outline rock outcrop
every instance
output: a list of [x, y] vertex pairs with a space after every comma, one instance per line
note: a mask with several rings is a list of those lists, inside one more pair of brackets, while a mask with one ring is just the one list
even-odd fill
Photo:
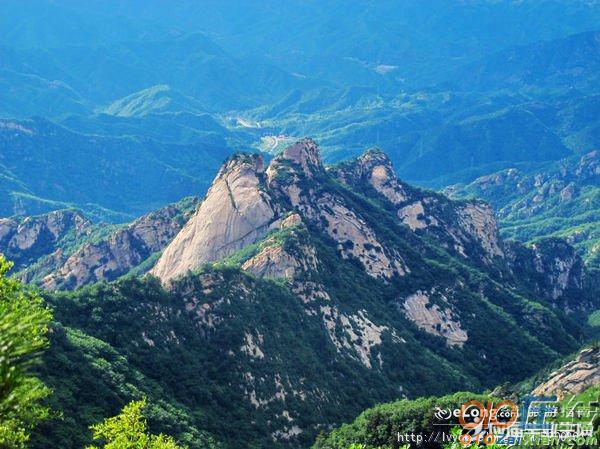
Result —
[[354, 161], [343, 163], [331, 169], [331, 173], [343, 183], [359, 188], [366, 186], [373, 189], [393, 206], [400, 221], [405, 224], [413, 231], [426, 233], [434, 237], [450, 250], [462, 256], [490, 264], [494, 258], [503, 256], [497, 223], [492, 208], [480, 201], [452, 201], [440, 194], [415, 188], [404, 183], [397, 178], [391, 162], [386, 154], [378, 150], [369, 150]]
[[382, 195], [394, 205], [398, 206], [407, 202], [413, 195], [413, 188], [402, 182], [397, 178], [391, 161], [385, 153], [379, 150], [372, 149], [367, 151], [356, 159], [352, 161], [342, 163], [330, 169], [331, 174], [346, 185], [359, 185], [364, 184], [369, 185]]
[[462, 347], [468, 339], [468, 333], [461, 328], [461, 324], [455, 317], [443, 296], [440, 297], [446, 302], [446, 307], [442, 308], [436, 304], [429, 304], [430, 295], [425, 292], [419, 291], [414, 294], [406, 298], [403, 302], [403, 308], [406, 315], [413, 322], [421, 329], [428, 333], [444, 338], [448, 346], [455, 346]]
[[187, 213], [178, 203], [145, 215], [126, 227], [117, 230], [101, 240], [84, 244], [70, 256], [50, 274], [43, 279], [42, 286], [47, 289], [73, 289], [78, 288], [86, 284], [103, 280], [110, 281], [129, 272], [133, 268], [138, 266], [153, 254], [163, 249], [168, 243], [181, 229], [188, 218]]
[[63, 240], [70, 238], [73, 242], [90, 232], [91, 222], [76, 210], [60, 210], [41, 215], [22, 218], [10, 218], [0, 219], [0, 252], [15, 263], [15, 271], [35, 262], [37, 259], [55, 252]]
[[385, 247], [369, 224], [354, 211], [341, 195], [336, 195], [334, 191], [325, 191], [320, 187], [328, 182], [330, 176], [323, 169], [318, 148], [312, 140], [305, 139], [288, 148], [271, 162], [267, 171], [268, 183], [275, 196], [281, 199], [302, 216], [316, 225], [337, 243], [337, 249], [344, 258], [355, 258], [361, 263], [368, 274], [374, 277], [388, 280], [395, 276], [402, 276], [410, 270], [400, 254]]
[[194, 215], [182, 230], [168, 246], [152, 271], [154, 275], [167, 282], [192, 270], [198, 269], [205, 263], [217, 261], [250, 244], [264, 237], [268, 231], [276, 226], [280, 213], [265, 188], [264, 178], [263, 159], [259, 155], [240, 155], [235, 156], [226, 162], [218, 173], [204, 200]]
[[281, 221], [280, 229], [285, 230], [289, 229], [290, 233], [283, 242], [275, 238], [267, 238], [263, 241], [261, 250], [242, 264], [242, 269], [258, 277], [285, 278], [293, 282], [300, 274], [318, 270], [318, 261], [315, 249], [305, 242], [300, 241], [301, 237], [295, 228], [300, 229], [303, 233], [307, 231], [302, 223], [301, 219], [298, 214], [293, 214]]
[[548, 379], [533, 390], [532, 394], [538, 396], [558, 396], [560, 401], [566, 395], [578, 394], [591, 387], [600, 384], [600, 347], [596, 346], [582, 350], [575, 359], [560, 368], [549, 375]]
[[573, 247], [563, 240], [558, 238], [545, 238], [537, 241], [530, 245], [524, 245], [512, 242], [508, 245], [507, 258], [511, 270], [529, 285], [533, 287], [536, 294], [545, 299], [555, 306], [563, 309], [568, 313], [578, 310], [586, 310], [592, 307], [593, 298], [588, 298], [580, 293], [585, 280], [585, 266], [582, 260]]

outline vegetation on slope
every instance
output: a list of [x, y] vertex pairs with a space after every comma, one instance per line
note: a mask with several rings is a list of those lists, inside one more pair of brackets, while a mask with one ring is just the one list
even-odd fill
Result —
[[0, 255], [0, 447], [4, 449], [16, 449], [25, 448], [29, 440], [31, 431], [42, 421], [48, 418], [48, 409], [42, 402], [51, 392], [31, 371], [32, 366], [37, 360], [42, 350], [46, 348], [48, 342], [47, 334], [51, 313], [43, 305], [40, 297], [24, 287], [17, 281], [6, 276], [11, 265]]

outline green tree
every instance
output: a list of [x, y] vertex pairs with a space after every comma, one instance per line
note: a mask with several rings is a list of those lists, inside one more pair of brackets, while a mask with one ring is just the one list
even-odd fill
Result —
[[51, 313], [43, 304], [42, 299], [30, 289], [23, 287], [21, 283], [7, 275], [12, 265], [0, 255], [0, 449], [19, 449], [24, 447], [29, 438], [29, 433], [36, 424], [48, 417], [48, 408], [42, 405], [41, 401], [50, 394], [50, 390], [30, 372], [31, 365], [38, 359], [41, 352], [48, 344], [47, 336]]
[[[183, 449], [170, 437], [162, 435], [152, 435], [148, 433], [146, 421], [143, 416], [143, 411], [146, 406], [145, 400], [140, 401], [135, 401], [125, 406], [120, 415], [106, 419], [103, 423], [97, 424], [91, 427], [94, 440], [103, 440], [104, 444], [102, 449]], [[100, 449], [96, 446], [91, 446], [86, 449]]]

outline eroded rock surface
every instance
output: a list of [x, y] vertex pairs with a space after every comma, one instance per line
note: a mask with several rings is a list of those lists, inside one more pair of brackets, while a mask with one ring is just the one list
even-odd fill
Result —
[[269, 229], [272, 229], [279, 216], [276, 206], [265, 189], [263, 181], [263, 161], [261, 156], [236, 155], [221, 168], [200, 207], [183, 229], [168, 246], [151, 272], [164, 281], [169, 281], [188, 272], [199, 268], [205, 263], [217, 261], [250, 244], [265, 236]]
[[[390, 332], [397, 341], [401, 342], [390, 329], [389, 327], [375, 324], [368, 316], [365, 310], [359, 310], [356, 314], [348, 315], [341, 312], [334, 306], [332, 307], [327, 305], [320, 308], [320, 312], [324, 323], [331, 340], [339, 352], [350, 350], [354, 352], [362, 364], [368, 368], [372, 368], [373, 356], [374, 349], [382, 344], [382, 336], [384, 332]], [[378, 353], [377, 360], [379, 367], [383, 362]]]
[[462, 329], [459, 321], [457, 320], [449, 307], [442, 308], [436, 304], [429, 304], [429, 295], [424, 292], [420, 291], [404, 299], [403, 306], [406, 316], [412, 321], [421, 329], [433, 335], [439, 336], [445, 339], [448, 346], [455, 346], [462, 347], [468, 339], [468, 333]]
[[136, 267], [153, 254], [163, 249], [176, 234], [180, 231], [188, 217], [184, 211], [176, 205], [171, 205], [154, 212], [147, 214], [126, 227], [115, 231], [107, 237], [97, 242], [86, 243], [69, 257], [53, 272], [43, 279], [43, 287], [49, 289], [72, 289], [80, 287], [86, 284], [102, 280], [110, 281], [129, 272], [132, 268]]
[[586, 349], [580, 352], [576, 359], [568, 363], [552, 373], [546, 381], [534, 389], [532, 394], [538, 396], [558, 396], [561, 400], [565, 395], [578, 394], [590, 387], [600, 384], [600, 347], [595, 347]]

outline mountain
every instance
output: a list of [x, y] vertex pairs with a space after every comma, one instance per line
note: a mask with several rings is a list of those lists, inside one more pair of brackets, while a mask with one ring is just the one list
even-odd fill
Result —
[[[206, 196], [178, 233], [165, 216], [159, 227], [142, 219], [108, 237], [113, 253], [137, 247], [114, 235], [140, 236], [149, 241], [155, 228], [161, 245], [173, 235], [147, 277], [138, 277], [152, 262], [139, 264], [133, 275], [110, 283], [99, 283], [70, 292], [44, 292], [56, 318], [51, 347], [39, 372], [54, 392], [53, 403], [65, 418], [42, 426], [33, 440], [33, 447], [52, 447], [59, 440], [66, 449], [89, 442], [86, 426], [103, 415], [110, 415], [127, 401], [144, 394], [155, 406], [151, 419], [155, 429], [173, 434], [193, 448], [205, 447], [208, 438], [227, 447], [254, 445], [265, 447], [309, 446], [319, 431], [348, 420], [369, 406], [396, 398], [448, 393], [463, 389], [480, 390], [508, 381], [517, 381], [579, 346], [587, 329], [575, 322], [597, 308], [597, 298], [586, 287], [587, 270], [564, 242], [550, 241], [541, 249], [502, 241], [491, 208], [480, 201], [453, 201], [440, 194], [415, 188], [399, 180], [386, 154], [373, 150], [343, 164], [326, 168], [314, 141], [304, 138], [265, 165], [260, 155], [236, 154], [224, 162]], [[106, 244], [86, 245], [71, 257], [87, 267], [85, 254]], [[70, 401], [71, 392], [85, 388], [86, 396]], [[489, 322], [495, 324], [491, 339]]]
[[25, 282], [38, 284], [50, 289], [74, 289], [93, 282], [114, 280], [145, 264], [154, 262], [152, 257], [162, 250], [181, 228], [196, 205], [195, 198], [187, 198], [177, 203], [149, 213], [128, 225], [108, 226], [103, 223], [95, 225], [75, 211], [58, 211], [38, 216], [21, 219], [10, 219], [0, 220], [0, 235], [4, 236], [0, 249], [6, 257], [16, 262], [16, 276]]
[[600, 205], [600, 152], [594, 151], [584, 155], [565, 159], [558, 162], [547, 164], [541, 169], [527, 172], [512, 168], [479, 178], [469, 184], [449, 187], [446, 191], [455, 197], [478, 197], [490, 202], [498, 212], [503, 236], [522, 241], [529, 241], [544, 237], [562, 237], [575, 246], [588, 265], [597, 266], [600, 259], [600, 228], [598, 212]]
[[467, 398], [489, 399], [490, 393], [571, 392], [590, 400], [597, 390], [582, 390], [597, 380], [595, 351], [572, 355], [599, 333], [598, 187], [600, 30], [600, 0], [386, 0], [355, 2], [336, 0], [206, 0], [202, 2], [154, 0], [3, 0], [0, 17], [0, 253], [15, 261], [12, 274], [42, 296], [55, 316], [48, 335], [52, 345], [33, 368], [54, 393], [49, 401], [56, 414], [34, 432], [30, 447], [76, 449], [92, 445], [89, 426], [118, 413], [128, 401], [147, 398], [150, 431], [172, 435], [190, 449], [291, 448], [345, 449], [355, 442], [397, 447], [394, 431], [418, 432], [433, 429], [435, 405], [456, 408]]
[[155, 208], [204, 191], [209, 183], [206, 174], [218, 167], [220, 160], [231, 152], [223, 138], [211, 132], [189, 144], [171, 144], [140, 137], [115, 137], [78, 133], [42, 118], [24, 121], [0, 120], [0, 165], [7, 175], [0, 184], [3, 189], [0, 216], [40, 214], [54, 209], [77, 208], [93, 219], [102, 219], [112, 222], [123, 222]]
[[559, 89], [583, 92], [596, 91], [600, 66], [600, 31], [589, 31], [549, 41], [543, 41], [511, 48], [497, 53], [483, 61], [479, 61], [465, 68], [461, 76], [457, 74], [456, 79], [462, 80], [461, 89], [470, 91], [474, 89], [485, 91], [504, 89], [541, 89], [546, 90]]
[[2, 38], [2, 44], [12, 46], [19, 49], [48, 47], [57, 48], [73, 42], [73, 36], [77, 36], [80, 45], [104, 44], [141, 39], [148, 39], [153, 40], [163, 38], [174, 31], [166, 27], [158, 27], [153, 24], [117, 15], [99, 14], [93, 14], [77, 10], [59, 2], [43, 0], [30, 0], [26, 3], [15, 0], [5, 0], [3, 4], [3, 15], [0, 21], [0, 27]]

